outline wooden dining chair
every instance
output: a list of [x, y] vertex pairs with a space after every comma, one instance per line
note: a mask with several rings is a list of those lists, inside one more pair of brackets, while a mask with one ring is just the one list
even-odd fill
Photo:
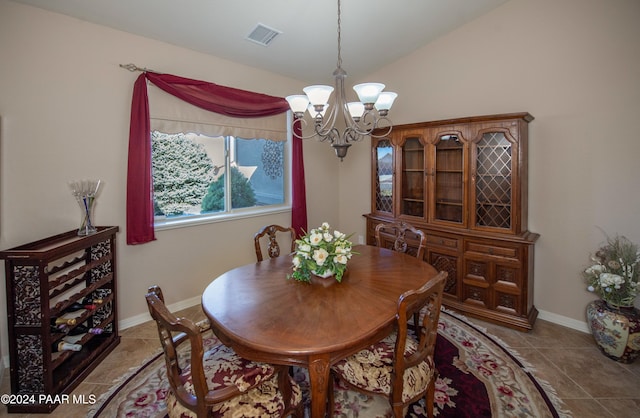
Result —
[[[440, 311], [447, 272], [441, 272], [419, 289], [405, 292], [400, 297], [397, 304], [396, 329], [387, 337], [375, 344], [349, 357], [340, 361], [331, 368], [332, 378], [342, 382], [350, 389], [371, 395], [381, 395], [388, 399], [396, 418], [404, 417], [407, 409], [410, 404], [424, 397], [426, 411], [429, 418], [433, 418], [435, 383], [438, 374], [434, 361], [434, 356]], [[422, 310], [426, 313], [421, 319], [418, 329], [418, 334], [414, 334], [408, 325], [408, 319]], [[333, 384], [329, 384], [330, 411], [334, 410]]]
[[[243, 417], [281, 417], [287, 415], [303, 418], [301, 389], [289, 375], [287, 367], [253, 362], [238, 356], [231, 348], [218, 344], [204, 351], [202, 332], [192, 321], [186, 318], [178, 318], [167, 309], [164, 303], [161, 289], [157, 286], [151, 286], [146, 295], [146, 299], [149, 311], [156, 323], [165, 358], [167, 373], [170, 389], [166, 399], [169, 418], [180, 417], [235, 417], [241, 409]], [[180, 355], [184, 344], [190, 347], [190, 356], [186, 354]]]
[[412, 255], [419, 259], [423, 259], [426, 246], [426, 233], [405, 222], [399, 221], [400, 222], [382, 223], [377, 224], [375, 228], [375, 234], [376, 246]]
[[291, 227], [286, 227], [274, 224], [265, 226], [258, 232], [254, 236], [254, 242], [257, 261], [263, 261], [264, 257], [262, 251], [261, 241], [266, 241], [267, 254], [269, 258], [272, 258], [280, 256], [280, 246], [278, 242], [279, 235], [283, 240], [285, 239], [290, 240], [290, 253], [295, 252], [295, 243], [296, 231]]

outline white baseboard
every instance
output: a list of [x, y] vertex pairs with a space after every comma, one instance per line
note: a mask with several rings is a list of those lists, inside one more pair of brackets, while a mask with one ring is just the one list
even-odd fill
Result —
[[580, 321], [550, 312], [544, 311], [539, 311], [538, 318], [547, 321], [563, 326], [579, 331], [586, 333], [590, 333], [591, 332], [588, 327], [586, 321]]
[[[128, 318], [119, 321], [118, 323], [120, 331], [143, 323], [151, 320], [151, 315], [147, 312], [148, 313], [141, 314]], [[172, 312], [176, 312], [193, 306], [201, 304], [201, 296], [197, 296], [173, 304], [167, 305], [168, 310]]]
[[[539, 311], [538, 318], [544, 320], [582, 332], [586, 333], [590, 333], [587, 323], [546, 311]], [[122, 330], [138, 325], [151, 320], [149, 313], [144, 313], [118, 321], [119, 329]], [[175, 312], [197, 305], [201, 303], [201, 296], [197, 296], [166, 306], [170, 311]], [[4, 367], [8, 369], [10, 365], [9, 355], [3, 356]], [[0, 377], [4, 370], [0, 369]]]

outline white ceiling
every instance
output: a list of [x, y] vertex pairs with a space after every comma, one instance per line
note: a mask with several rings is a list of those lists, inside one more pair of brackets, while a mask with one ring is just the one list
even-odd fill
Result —
[[[74, 0], [12, 0], [127, 32], [154, 39], [266, 70], [309, 83], [333, 84], [332, 72], [336, 68], [337, 54], [337, 0]], [[352, 78], [360, 78], [406, 55], [448, 32], [503, 4], [508, 0], [342, 0], [342, 66]], [[245, 39], [258, 23], [282, 31], [267, 48]], [[149, 63], [135, 62], [141, 68]]]

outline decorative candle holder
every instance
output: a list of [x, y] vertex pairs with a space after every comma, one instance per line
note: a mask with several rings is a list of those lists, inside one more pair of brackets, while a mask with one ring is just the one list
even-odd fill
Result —
[[78, 230], [78, 235], [82, 236], [90, 235], [98, 231], [93, 224], [93, 211], [95, 204], [96, 195], [99, 189], [102, 180], [80, 180], [78, 181], [72, 181], [68, 183], [70, 188], [80, 207], [82, 215], [80, 228]]

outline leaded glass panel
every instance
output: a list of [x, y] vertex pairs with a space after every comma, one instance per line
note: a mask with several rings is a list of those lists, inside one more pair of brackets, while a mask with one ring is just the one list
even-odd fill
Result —
[[476, 225], [509, 229], [512, 221], [511, 213], [512, 209], [511, 189], [512, 181], [512, 145], [502, 132], [490, 132], [484, 134], [477, 146], [476, 175]]

